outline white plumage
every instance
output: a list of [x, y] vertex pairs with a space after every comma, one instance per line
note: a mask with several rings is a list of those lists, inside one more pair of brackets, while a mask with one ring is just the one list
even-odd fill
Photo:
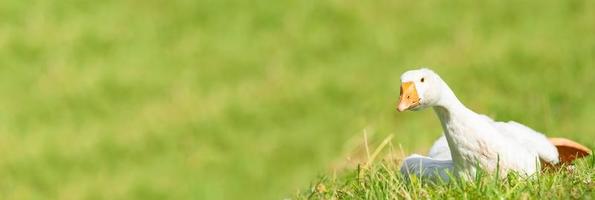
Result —
[[433, 159], [440, 160], [452, 160], [451, 154], [448, 145], [447, 141], [443, 134], [442, 135], [439, 139], [435, 141], [430, 150], [428, 154], [429, 157]]
[[[557, 149], [544, 135], [516, 122], [497, 122], [484, 115], [478, 114], [465, 107], [457, 98], [445, 82], [433, 71], [426, 69], [407, 71], [402, 76], [401, 99], [398, 107], [399, 111], [410, 110], [420, 110], [428, 107], [432, 107], [440, 120], [445, 135], [438, 139], [430, 150], [429, 157], [415, 156], [407, 158], [404, 163], [405, 169], [415, 169], [417, 163], [428, 165], [432, 165], [431, 170], [439, 169], [443, 170], [454, 170], [454, 174], [467, 179], [473, 178], [476, 173], [478, 166], [489, 172], [494, 172], [498, 169], [500, 175], [504, 176], [511, 171], [519, 172], [520, 174], [531, 175], [540, 170], [540, 160], [553, 165], [559, 162]], [[421, 171], [417, 174], [425, 175]]]
[[404, 159], [402, 166], [400, 170], [405, 178], [409, 178], [409, 175], [414, 175], [424, 180], [436, 183], [444, 182], [448, 182], [451, 176], [453, 176], [453, 164], [452, 160], [438, 160], [433, 158], [420, 155], [416, 154], [413, 154]]
[[[526, 149], [536, 152], [542, 160], [548, 163], [558, 163], [558, 153], [556, 149], [552, 148], [553, 144], [543, 134], [523, 125], [513, 121], [505, 122], [497, 122], [486, 116], [481, 115], [487, 120], [491, 122], [492, 126], [498, 129], [500, 134], [502, 134], [519, 142], [524, 147], [529, 147]], [[434, 142], [429, 152], [428, 157], [439, 160], [452, 160], [450, 150], [445, 136], [442, 133], [442, 136]]]

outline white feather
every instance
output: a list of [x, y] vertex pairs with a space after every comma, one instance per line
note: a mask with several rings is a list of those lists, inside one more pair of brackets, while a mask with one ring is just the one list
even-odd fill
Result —
[[538, 154], [539, 158], [544, 161], [548, 163], [554, 164], [559, 163], [558, 152], [555, 146], [549, 141], [545, 135], [534, 130], [526, 126], [519, 123], [512, 121], [507, 122], [493, 122], [493, 125], [499, 129], [501, 134], [505, 135], [507, 137], [512, 138], [520, 143], [522, 148], [523, 147], [529, 151], [533, 151]]
[[400, 170], [406, 179], [407, 180], [412, 176], [416, 176], [424, 181], [428, 181], [436, 183], [444, 182], [448, 182], [453, 171], [453, 164], [452, 160], [437, 160], [427, 157], [416, 154], [414, 154], [404, 159], [403, 163]]
[[[410, 110], [417, 110], [429, 107], [433, 107], [441, 123], [445, 137], [438, 139], [430, 151], [430, 157], [413, 157], [426, 163], [426, 167], [430, 167], [434, 162], [443, 161], [449, 157], [445, 149], [449, 149], [455, 173], [464, 178], [474, 178], [478, 166], [489, 172], [498, 171], [501, 176], [505, 176], [508, 172], [513, 171], [528, 175], [538, 172], [541, 160], [554, 164], [558, 162], [558, 153], [553, 144], [549, 143], [543, 134], [537, 132], [525, 126], [515, 122], [496, 122], [484, 115], [478, 114], [465, 107], [457, 98], [445, 82], [433, 71], [426, 69], [407, 71], [401, 78], [403, 83], [408, 82], [413, 82], [420, 95], [419, 105]], [[405, 161], [406, 166], [411, 164]]]
[[433, 159], [440, 160], [452, 160], [451, 154], [448, 145], [447, 141], [444, 135], [442, 135], [439, 139], [435, 141], [430, 150], [428, 154], [429, 157]]
[[[549, 141], [545, 135], [519, 123], [513, 121], [505, 122], [497, 122], [486, 116], [482, 115], [485, 120], [491, 121], [493, 126], [499, 129], [499, 133], [507, 137], [512, 138], [521, 144], [520, 148], [524, 148], [530, 151], [533, 151], [538, 154], [539, 158], [548, 163], [552, 163], [554, 164], [559, 162], [558, 152], [554, 145]], [[428, 156], [431, 158], [439, 160], [450, 160], [452, 159], [449, 147], [445, 136], [443, 135], [435, 141], [430, 150]]]

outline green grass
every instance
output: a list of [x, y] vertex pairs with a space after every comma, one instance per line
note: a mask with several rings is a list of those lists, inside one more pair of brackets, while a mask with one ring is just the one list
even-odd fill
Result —
[[[342, 170], [337, 174], [321, 176], [318, 180], [314, 181], [310, 187], [295, 194], [294, 199], [593, 199], [595, 195], [595, 156], [592, 155], [578, 160], [571, 166], [563, 166], [557, 169], [541, 173], [528, 177], [523, 176], [513, 173], [508, 174], [507, 178], [501, 179], [495, 174], [491, 174], [485, 171], [479, 171], [475, 179], [471, 181], [454, 180], [448, 183], [442, 182], [427, 182], [413, 175], [403, 175], [399, 170], [401, 162], [399, 154], [391, 144], [390, 148], [385, 148], [386, 158], [378, 162], [367, 160], [359, 164], [355, 170]], [[376, 151], [383, 150], [381, 146]]]
[[345, 153], [351, 150], [351, 138], [360, 138], [362, 129], [370, 131], [370, 140], [377, 141], [392, 133], [394, 145], [401, 144], [404, 152], [424, 153], [441, 131], [433, 112], [395, 113], [395, 104], [398, 98], [399, 76], [405, 70], [420, 66], [430, 66], [446, 80], [463, 102], [471, 108], [500, 120], [516, 120], [552, 136], [563, 136], [595, 148], [595, 92], [595, 3], [588, 0], [459, 1], [445, 2], [376, 0], [372, 1], [330, 0], [276, 1], [190, 0], [168, 1], [111, 0], [96, 2], [81, 0], [5, 0], [0, 2], [0, 178], [0, 199], [277, 199], [291, 196], [344, 159]]

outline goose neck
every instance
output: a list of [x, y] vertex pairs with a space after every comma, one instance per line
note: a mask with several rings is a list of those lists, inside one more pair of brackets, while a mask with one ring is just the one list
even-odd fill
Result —
[[452, 90], [445, 84], [443, 84], [442, 94], [440, 99], [434, 107], [435, 112], [436, 112], [441, 120], [446, 119], [450, 119], [456, 115], [465, 115], [471, 111], [465, 107], [456, 96]]

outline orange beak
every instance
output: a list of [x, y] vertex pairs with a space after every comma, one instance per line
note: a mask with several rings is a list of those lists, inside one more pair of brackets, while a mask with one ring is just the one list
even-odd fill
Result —
[[400, 98], [399, 103], [396, 109], [400, 112], [407, 110], [419, 105], [420, 103], [420, 99], [418, 95], [415, 86], [416, 85], [412, 82], [406, 82], [402, 84], [400, 88]]

